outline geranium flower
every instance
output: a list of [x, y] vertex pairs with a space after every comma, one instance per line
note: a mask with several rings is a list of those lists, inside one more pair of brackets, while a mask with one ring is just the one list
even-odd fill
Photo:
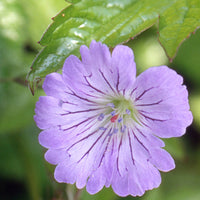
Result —
[[163, 149], [164, 143], [160, 138], [180, 137], [184, 134], [187, 126], [191, 124], [192, 120], [192, 115], [189, 109], [187, 88], [183, 85], [183, 78], [174, 71], [166, 66], [154, 67], [148, 69], [142, 73], [136, 78], [136, 67], [132, 50], [129, 47], [121, 45], [116, 46], [111, 54], [108, 47], [100, 42], [92, 41], [89, 48], [84, 45], [80, 47], [81, 61], [75, 56], [72, 55], [67, 58], [64, 64], [62, 74], [56, 73], [49, 74], [44, 81], [43, 88], [47, 96], [40, 97], [35, 110], [36, 114], [34, 118], [39, 128], [44, 130], [39, 134], [39, 141], [41, 145], [48, 149], [45, 155], [45, 159], [50, 163], [56, 165], [55, 172], [55, 179], [59, 182], [74, 184], [75, 182], [78, 189], [85, 187], [90, 194], [96, 193], [104, 187], [112, 186], [114, 192], [120, 196], [133, 195], [131, 196], [143, 195], [146, 190], [150, 190], [159, 186], [161, 182], [161, 178], [159, 170], [165, 172], [174, 169], [175, 165], [174, 161], [170, 154]]

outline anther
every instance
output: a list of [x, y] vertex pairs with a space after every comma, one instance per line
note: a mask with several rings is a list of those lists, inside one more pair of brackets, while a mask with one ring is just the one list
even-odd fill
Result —
[[105, 114], [101, 113], [98, 118], [99, 121], [102, 121], [104, 119], [104, 115]]
[[115, 116], [116, 112], [114, 111], [112, 111], [111, 114], [113, 116]]
[[108, 128], [103, 127], [99, 127], [99, 130], [106, 130]]
[[121, 123], [123, 119], [124, 118], [120, 117], [118, 119], [118, 123]]
[[131, 112], [129, 109], [126, 109], [126, 112], [129, 116]]
[[117, 133], [118, 131], [118, 129], [116, 128], [114, 128], [113, 131], [108, 134], [108, 136], [112, 136], [112, 135]]
[[109, 103], [106, 105], [112, 108], [115, 108], [115, 105], [112, 103]]
[[121, 132], [124, 133], [126, 129], [126, 128], [125, 124], [122, 128], [121, 126]]
[[113, 134], [115, 134], [119, 131], [117, 130], [119, 129], [115, 128], [114, 127]]

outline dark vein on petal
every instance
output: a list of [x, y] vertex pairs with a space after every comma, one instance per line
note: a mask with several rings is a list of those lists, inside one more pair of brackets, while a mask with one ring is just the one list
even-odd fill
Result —
[[106, 78], [101, 70], [99, 68], [99, 71], [105, 81], [113, 92], [116, 94], [115, 90], [113, 88], [110, 84], [108, 80]]
[[[106, 130], [101, 134], [100, 135], [92, 145], [88, 150], [80, 159], [78, 162], [80, 162], [92, 149], [96, 144], [101, 137], [103, 136], [106, 131]], [[87, 137], [88, 138], [83, 138], [85, 139], [89, 138]], [[80, 142], [83, 141], [82, 139]], [[79, 143], [78, 141], [76, 144]]]
[[[109, 144], [111, 140], [111, 136], [110, 138], [109, 136], [108, 141], [106, 145], [105, 149], [102, 156], [100, 160], [99, 166], [99, 168], [101, 164], [103, 160], [103, 159], [105, 156], [105, 154], [108, 148]], [[102, 141], [102, 145], [105, 141], [105, 140], [110, 132], [111, 132], [111, 128], [110, 130], [106, 136], [103, 142]]]
[[92, 116], [84, 120], [79, 123], [72, 126], [66, 129], [63, 129], [63, 131], [66, 131], [72, 129], [72, 128], [80, 126], [80, 125], [89, 120], [98, 116], [98, 114], [93, 116]]
[[139, 100], [145, 93], [153, 89], [155, 87], [151, 87], [151, 88], [144, 90], [135, 100], [135, 102]]
[[159, 100], [158, 102], [146, 104], [137, 104], [134, 106], [151, 106], [161, 104], [159, 103], [163, 102], [163, 100]]
[[[87, 77], [84, 76], [85, 79], [89, 86], [93, 89], [102, 94], [106, 95], [107, 94], [102, 91], [91, 85], [89, 81], [88, 82]], [[91, 74], [92, 75], [88, 77], [90, 77], [93, 75]]]
[[89, 125], [91, 123], [92, 123], [88, 128], [85, 129], [77, 134], [75, 135], [78, 136], [83, 133], [87, 131], [94, 126], [94, 122], [93, 124], [92, 122], [94, 121], [92, 120], [90, 121], [88, 122], [90, 123], [85, 124], [85, 127]]
[[[89, 122], [85, 124], [85, 127], [89, 125], [90, 123], [94, 121], [94, 120], [89, 119], [88, 121]], [[58, 125], [59, 129], [63, 131], [66, 131], [67, 129], [62, 129], [61, 125]], [[84, 132], [84, 131], [88, 129], [89, 128], [86, 129], [81, 132], [77, 134], [77, 136]], [[93, 124], [89, 127], [91, 128], [93, 125]], [[70, 128], [72, 127], [68, 128], [69, 129], [72, 129]], [[76, 128], [75, 126], [74, 128]], [[91, 120], [91, 121], [90, 122], [90, 120]], [[78, 126], [77, 125], [77, 127], [78, 127]]]
[[74, 114], [81, 113], [95, 111], [103, 109], [101, 108], [94, 108], [96, 109], [91, 109], [78, 111], [72, 112], [68, 111], [68, 113], [62, 114], [60, 115], [63, 116]]
[[70, 89], [72, 93], [68, 92], [65, 91], [65, 93], [69, 94], [73, 96], [77, 96], [76, 97], [87, 102], [98, 104], [96, 102], [82, 97], [78, 95], [73, 91]]
[[68, 151], [74, 146], [79, 143], [86, 139], [87, 139], [91, 136], [95, 134], [97, 131], [96, 129], [95, 131], [94, 131], [88, 135], [81, 139], [76, 142], [70, 146], [67, 150]]
[[132, 95], [137, 88], [136, 86], [131, 92], [130, 95], [131, 97]]
[[[151, 153], [149, 151], [144, 145], [138, 138], [132, 129], [133, 136], [135, 137], [135, 138], [145, 150], [149, 153]], [[137, 128], [137, 130], [138, 130], [138, 129]]]
[[84, 92], [87, 96], [94, 98], [99, 98], [98, 94], [97, 96], [89, 94]]
[[144, 123], [142, 119], [141, 120], [139, 116], [138, 118], [139, 122], [143, 125], [146, 126], [146, 127], [151, 129], [151, 127], [150, 127], [145, 123]]
[[122, 143], [122, 137], [124, 136], [121, 136], [120, 143], [118, 149], [117, 163], [117, 170], [119, 173], [121, 177], [121, 175], [119, 169], [119, 153]]
[[147, 138], [146, 135], [143, 134], [139, 129], [135, 127], [135, 128], [143, 137]]
[[131, 154], [131, 158], [134, 166], [135, 162], [133, 156], [132, 147], [130, 135], [129, 131], [128, 130], [129, 143], [130, 150]]
[[68, 104], [78, 106], [78, 104], [72, 103], [73, 102], [63, 101], [63, 104]]
[[119, 92], [119, 71], [117, 71], [117, 82], [116, 87], [118, 94]]
[[163, 122], [168, 120], [164, 120], [153, 118], [152, 118], [146, 115], [139, 111], [140, 115], [141, 115], [147, 119], [154, 121], [158, 121]]

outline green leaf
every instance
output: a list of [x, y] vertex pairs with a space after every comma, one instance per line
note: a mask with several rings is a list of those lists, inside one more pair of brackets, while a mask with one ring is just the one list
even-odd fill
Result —
[[200, 25], [200, 1], [198, 0], [180, 0], [176, 1], [173, 2], [176, 2], [172, 6], [165, 10], [165, 11], [161, 16], [159, 22], [159, 39], [165, 50], [168, 56], [171, 60], [175, 57], [177, 50], [177, 49], [184, 40], [189, 37], [191, 33], [195, 31]]
[[197, 29], [200, 25], [200, 4], [199, 0], [127, 0], [102, 0], [98, 1], [90, 0], [85, 0], [81, 1], [70, 1], [73, 3], [63, 10], [54, 18], [52, 23], [44, 34], [40, 42], [41, 45], [45, 46], [35, 59], [33, 63], [31, 72], [29, 74], [28, 79], [32, 92], [34, 92], [34, 86], [38, 79], [45, 77], [48, 74], [61, 68], [62, 68], [65, 58], [71, 54], [78, 56], [80, 56], [79, 51], [80, 46], [83, 44], [89, 45], [92, 40], [100, 41], [106, 44], [110, 47], [113, 47], [118, 44], [125, 42], [139, 34], [153, 25], [159, 22], [159, 39], [170, 59], [171, 59], [175, 56], [177, 49], [180, 44], [189, 34]]
[[199, 79], [200, 69], [199, 65], [200, 61], [200, 55], [199, 57], [200, 48], [200, 29], [198, 29], [194, 35], [192, 34], [190, 38], [183, 43], [178, 52], [177, 55], [174, 60], [173, 63], [172, 67], [176, 69], [176, 71], [180, 72], [183, 76], [188, 86], [192, 89], [199, 91], [200, 89], [200, 77]]

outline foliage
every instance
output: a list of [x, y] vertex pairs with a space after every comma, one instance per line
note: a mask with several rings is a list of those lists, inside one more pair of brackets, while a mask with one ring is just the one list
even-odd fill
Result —
[[34, 84], [38, 81], [36, 80], [44, 77], [51, 72], [56, 71], [61, 68], [66, 57], [72, 54], [79, 56], [79, 47], [83, 44], [89, 45], [92, 40], [100, 41], [111, 47], [124, 42], [134, 37], [155, 24], [158, 24], [159, 39], [167, 54], [171, 61], [172, 61], [181, 42], [200, 26], [200, 5], [199, 0], [122, 0], [102, 0], [98, 1], [90, 0], [85, 0], [74, 2], [63, 10], [54, 18], [52, 23], [43, 36], [39, 43], [44, 46], [44, 47], [35, 60], [28, 78], [32, 92], [34, 93]]

